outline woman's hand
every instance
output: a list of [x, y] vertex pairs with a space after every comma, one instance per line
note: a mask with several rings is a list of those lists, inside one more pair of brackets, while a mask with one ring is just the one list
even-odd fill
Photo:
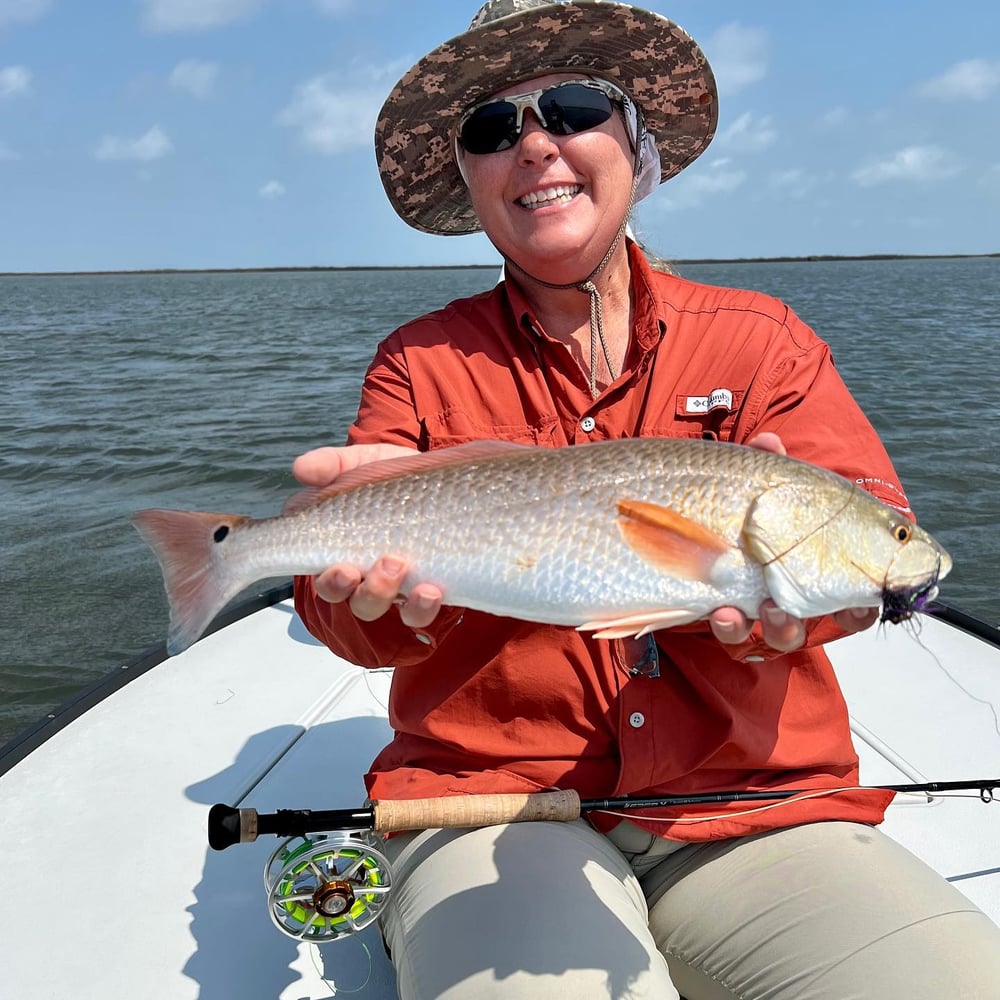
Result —
[[[806, 640], [806, 622], [782, 611], [771, 599], [762, 602], [759, 611], [763, 641], [769, 646], [781, 652], [788, 652], [800, 648]], [[754, 623], [737, 608], [723, 607], [713, 612], [709, 617], [710, 627], [717, 640], [725, 644], [739, 644], [748, 638]], [[878, 608], [865, 607], [848, 609], [835, 613], [832, 617], [847, 634], [861, 631], [871, 626], [878, 617]], [[750, 440], [749, 446], [783, 455], [787, 454], [779, 435], [766, 431]]]
[[[431, 624], [440, 610], [443, 596], [439, 588], [429, 583], [418, 583], [405, 598], [400, 597], [399, 589], [408, 569], [405, 560], [387, 553], [379, 559], [366, 574], [361, 567], [349, 564], [335, 564], [313, 578], [317, 595], [329, 603], [347, 603], [354, 616], [365, 621], [373, 621], [385, 614], [393, 605], [398, 604], [401, 621], [410, 628], [424, 628]], [[339, 476], [364, 464], [413, 454], [413, 450], [400, 445], [374, 444], [339, 447], [323, 447], [304, 453], [293, 462], [292, 472], [303, 485], [323, 488], [332, 484]]]

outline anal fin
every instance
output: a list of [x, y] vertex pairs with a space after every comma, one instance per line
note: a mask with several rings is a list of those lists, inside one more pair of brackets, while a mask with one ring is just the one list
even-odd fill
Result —
[[577, 631], [591, 631], [596, 638], [609, 639], [643, 636], [655, 630], [689, 623], [700, 619], [702, 615], [698, 612], [683, 608], [663, 608], [618, 618], [592, 621], [577, 626]]

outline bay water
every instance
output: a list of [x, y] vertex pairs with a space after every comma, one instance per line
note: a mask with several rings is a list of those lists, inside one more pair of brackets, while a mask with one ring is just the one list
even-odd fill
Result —
[[[300, 452], [321, 444], [340, 444], [355, 413], [363, 374], [379, 340], [403, 321], [493, 284], [497, 269], [444, 269], [0, 276], [0, 743], [84, 686], [164, 638], [168, 612], [157, 565], [129, 523], [132, 511], [149, 506], [220, 510], [267, 517], [296, 487], [289, 464]], [[955, 569], [942, 588], [942, 600], [990, 622], [1000, 621], [1000, 473], [996, 452], [1000, 437], [1000, 258], [759, 263], [680, 264], [681, 273], [696, 280], [755, 289], [784, 298], [832, 347], [839, 370], [887, 445], [920, 520], [954, 555]]]

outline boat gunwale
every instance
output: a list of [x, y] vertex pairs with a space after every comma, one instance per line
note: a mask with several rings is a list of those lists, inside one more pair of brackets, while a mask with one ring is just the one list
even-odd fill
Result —
[[[147, 648], [127, 663], [112, 669], [91, 683], [87, 684], [15, 735], [0, 747], [0, 776], [4, 775], [47, 741], [110, 696], [134, 680], [171, 658], [167, 652], [165, 639]], [[257, 612], [292, 598], [293, 588], [290, 580], [239, 601], [216, 616], [205, 631], [202, 638], [218, 631]]]

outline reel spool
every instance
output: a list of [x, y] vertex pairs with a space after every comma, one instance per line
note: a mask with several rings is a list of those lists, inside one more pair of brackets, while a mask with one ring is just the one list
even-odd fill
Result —
[[387, 858], [377, 849], [375, 836], [365, 831], [340, 831], [333, 833], [291, 838], [280, 845], [271, 856], [264, 870], [264, 882], [271, 919], [279, 930], [292, 938], [323, 943], [354, 934], [376, 920], [391, 891], [391, 869]]

